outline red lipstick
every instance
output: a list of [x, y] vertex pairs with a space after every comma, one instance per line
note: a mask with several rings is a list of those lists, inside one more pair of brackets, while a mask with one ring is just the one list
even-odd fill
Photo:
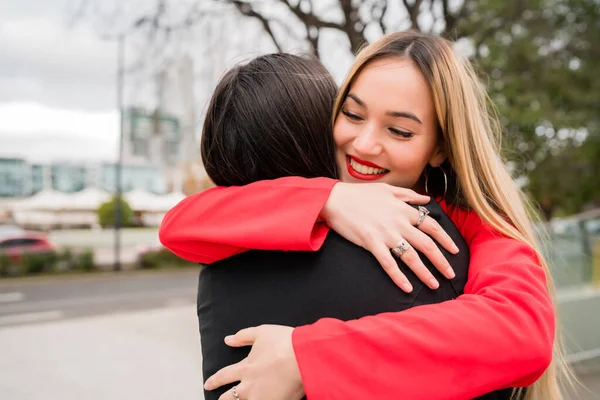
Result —
[[379, 174], [364, 174], [357, 171], [351, 166], [350, 159], [351, 157], [355, 161], [363, 165], [375, 168], [383, 169], [383, 168], [373, 163], [366, 161], [361, 160], [356, 157], [347, 155], [346, 160], [346, 164], [349, 175], [357, 179], [365, 181], [374, 181], [379, 179], [386, 175], [390, 171], [386, 170]]
[[378, 165], [368, 161], [364, 160], [361, 159], [355, 156], [349, 155], [347, 156], [351, 158], [355, 161], [363, 165], [371, 167], [380, 169], [384, 169], [384, 168]]

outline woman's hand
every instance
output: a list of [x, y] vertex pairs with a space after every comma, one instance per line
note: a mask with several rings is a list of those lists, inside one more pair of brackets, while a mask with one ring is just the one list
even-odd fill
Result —
[[[212, 390], [229, 383], [240, 382], [235, 388], [240, 400], [299, 400], [305, 395], [300, 374], [292, 345], [292, 336], [293, 328], [285, 326], [271, 325], [262, 325], [257, 327], [244, 329], [233, 335], [225, 338], [226, 344], [233, 347], [253, 346], [247, 358], [238, 363], [226, 367], [220, 370], [207, 380], [205, 384], [205, 390]], [[231, 390], [222, 395], [218, 400], [232, 400], [234, 397]]]
[[432, 239], [433, 238], [451, 253], [457, 253], [458, 249], [450, 237], [433, 218], [426, 217], [419, 226], [415, 227], [419, 217], [419, 212], [407, 203], [417, 205], [429, 203], [430, 199], [411, 190], [380, 183], [351, 184], [347, 183], [336, 183], [321, 213], [320, 217], [334, 230], [348, 240], [370, 251], [377, 259], [394, 282], [406, 292], [412, 292], [412, 286], [406, 277], [400, 270], [390, 251], [395, 246], [403, 240], [410, 244], [408, 250], [402, 254], [401, 259], [426, 285], [435, 290], [440, 285], [420, 259], [415, 249], [421, 251], [443, 275], [450, 279], [455, 276], [451, 266]]

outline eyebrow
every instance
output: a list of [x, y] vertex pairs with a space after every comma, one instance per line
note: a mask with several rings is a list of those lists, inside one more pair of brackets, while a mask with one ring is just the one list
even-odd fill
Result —
[[[406, 118], [411, 119], [421, 124], [422, 124], [422, 121], [413, 113], [405, 111], [387, 111], [385, 115], [390, 116], [396, 118]], [[348, 97], [355, 101], [358, 105], [366, 108], [365, 104], [359, 97], [352, 93], [351, 93], [346, 96]]]

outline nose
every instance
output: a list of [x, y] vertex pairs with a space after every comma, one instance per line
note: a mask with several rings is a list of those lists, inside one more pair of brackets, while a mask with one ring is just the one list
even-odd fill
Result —
[[365, 125], [358, 136], [354, 139], [353, 144], [354, 150], [358, 153], [357, 156], [364, 155], [373, 156], [377, 155], [381, 153], [382, 149], [378, 132], [375, 128], [369, 125]]

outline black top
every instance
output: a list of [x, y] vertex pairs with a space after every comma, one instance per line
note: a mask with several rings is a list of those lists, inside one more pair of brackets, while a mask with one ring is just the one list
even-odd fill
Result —
[[[455, 271], [456, 277], [452, 280], [445, 279], [425, 257], [421, 255], [423, 262], [441, 284], [438, 290], [432, 290], [425, 286], [405, 264], [398, 259], [399, 267], [413, 285], [413, 292], [406, 294], [394, 284], [371, 253], [349, 242], [333, 231], [329, 233], [321, 249], [317, 252], [249, 251], [204, 267], [200, 274], [197, 304], [203, 359], [203, 375], [205, 380], [223, 367], [240, 361], [249, 354], [250, 347], [230, 348], [224, 344], [223, 338], [244, 328], [265, 324], [296, 326], [309, 324], [325, 317], [348, 320], [381, 313], [401, 311], [419, 305], [437, 303], [453, 299], [462, 294], [467, 280], [469, 260], [469, 248], [454, 224], [437, 203], [432, 201], [426, 207], [459, 247], [460, 252], [454, 256], [439, 246]], [[205, 400], [215, 400], [233, 385], [228, 385], [210, 392], [205, 391]], [[508, 399], [510, 395], [510, 391], [504, 394], [497, 392], [481, 397], [487, 400]]]

